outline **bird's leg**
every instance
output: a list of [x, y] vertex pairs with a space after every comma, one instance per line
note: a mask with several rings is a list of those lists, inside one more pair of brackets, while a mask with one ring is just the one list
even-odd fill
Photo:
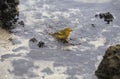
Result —
[[69, 44], [68, 40], [60, 39], [57, 40], [61, 42], [64, 44]]
[[68, 40], [63, 40], [63, 42], [64, 44], [69, 43]]

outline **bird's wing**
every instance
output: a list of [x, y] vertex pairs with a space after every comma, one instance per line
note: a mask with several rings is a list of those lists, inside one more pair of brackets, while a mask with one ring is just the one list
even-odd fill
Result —
[[63, 35], [63, 32], [60, 31], [55, 34], [62, 35]]

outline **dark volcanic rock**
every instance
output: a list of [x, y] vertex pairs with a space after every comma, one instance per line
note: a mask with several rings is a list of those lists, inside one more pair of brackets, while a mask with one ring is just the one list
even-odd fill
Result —
[[99, 79], [120, 79], [120, 45], [115, 45], [117, 46], [110, 46], [105, 53], [105, 56], [104, 54], [103, 59], [98, 67], [98, 68], [95, 73], [98, 78]]
[[107, 24], [108, 24], [113, 21], [114, 18], [113, 15], [109, 12], [105, 13], [101, 13], [94, 16], [97, 17], [99, 16], [100, 19], [104, 19], [105, 22], [106, 20]]
[[2, 26], [1, 27], [5, 29], [9, 30], [15, 27], [12, 25], [15, 24], [17, 22], [19, 14], [18, 9], [19, 0], [0, 0], [0, 20], [2, 24]]
[[8, 3], [13, 3], [17, 5], [19, 4], [19, 0], [7, 0]]

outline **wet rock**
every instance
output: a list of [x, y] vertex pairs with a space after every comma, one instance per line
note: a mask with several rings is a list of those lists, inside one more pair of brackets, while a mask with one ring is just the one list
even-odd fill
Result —
[[51, 69], [47, 67], [47, 68], [44, 69], [40, 72], [47, 73], [49, 75], [53, 74], [54, 73]]
[[14, 52], [18, 52], [27, 50], [27, 47], [19, 47], [12, 50]]
[[98, 15], [100, 19], [104, 19], [105, 23], [106, 21], [107, 23], [108, 24], [113, 21], [114, 18], [113, 15], [109, 12], [105, 13], [96, 14], [95, 17], [98, 17]]
[[31, 38], [30, 41], [33, 42], [37, 42], [37, 39], [35, 38]]
[[35, 38], [31, 38], [29, 41], [29, 44], [30, 48], [38, 48], [39, 47], [40, 48], [45, 46], [45, 43], [43, 41], [39, 41]]
[[20, 54], [4, 54], [3, 56], [2, 54], [0, 61], [2, 62], [6, 59], [14, 57], [18, 57], [22, 55]]
[[22, 25], [24, 28], [25, 25], [23, 21], [19, 21], [21, 22], [18, 22], [18, 24]]
[[117, 46], [110, 46], [105, 53], [105, 56], [104, 54], [103, 59], [99, 65], [97, 71], [96, 69], [95, 74], [98, 78], [99, 79], [120, 79], [120, 45], [115, 45]]
[[[34, 62], [24, 59], [17, 59], [11, 62], [12, 64], [13, 69], [11, 70], [12, 69], [8, 69], [8, 72], [16, 76], [22, 76], [26, 75], [28, 77], [36, 77], [37, 76], [32, 70], [31, 72], [31, 68], [36, 68], [36, 66], [32, 63]], [[21, 78], [24, 79], [26, 78]], [[21, 63], [22, 63], [22, 64], [21, 65]]]
[[39, 47], [44, 47], [45, 45], [45, 43], [41, 41], [38, 43], [38, 47], [41, 48]]

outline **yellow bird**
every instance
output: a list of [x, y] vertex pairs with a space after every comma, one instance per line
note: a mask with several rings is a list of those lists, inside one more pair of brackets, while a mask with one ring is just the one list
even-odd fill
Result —
[[53, 33], [50, 33], [48, 34], [54, 37], [58, 40], [65, 41], [63, 42], [68, 42], [67, 39], [70, 34], [70, 33], [72, 30], [72, 29], [68, 27], [64, 29], [59, 31], [52, 34]]

